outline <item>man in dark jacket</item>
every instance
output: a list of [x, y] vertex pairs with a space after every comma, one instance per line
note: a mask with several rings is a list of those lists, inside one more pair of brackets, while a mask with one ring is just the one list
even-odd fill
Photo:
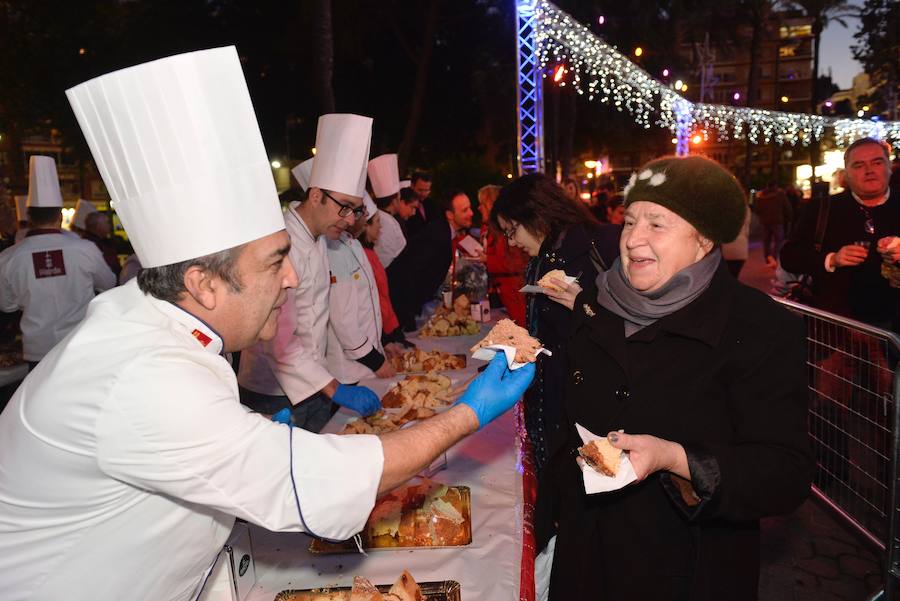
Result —
[[764, 231], [764, 254], [767, 265], [773, 268], [777, 265], [777, 258], [784, 239], [785, 229], [792, 217], [791, 205], [785, 191], [781, 189], [775, 181], [770, 181], [766, 188], [756, 194], [753, 208], [759, 219]]
[[453, 257], [453, 239], [461, 232], [472, 226], [473, 213], [468, 196], [462, 192], [454, 192], [447, 196], [443, 206], [443, 217], [427, 223], [424, 228], [410, 238], [407, 245], [387, 269], [392, 304], [402, 327], [407, 331], [415, 330], [415, 318], [424, 303], [433, 297], [446, 276]]
[[817, 307], [883, 328], [900, 332], [900, 288], [894, 288], [882, 274], [882, 264], [897, 268], [900, 257], [900, 244], [887, 248], [895, 237], [900, 235], [900, 193], [890, 191], [888, 184], [891, 172], [889, 157], [890, 147], [886, 143], [870, 138], [864, 138], [853, 143], [845, 153], [845, 179], [848, 190], [827, 200], [827, 221], [819, 250], [815, 246], [816, 227], [822, 203], [813, 200], [781, 252], [782, 267], [789, 272], [812, 275], [814, 284], [814, 302]]

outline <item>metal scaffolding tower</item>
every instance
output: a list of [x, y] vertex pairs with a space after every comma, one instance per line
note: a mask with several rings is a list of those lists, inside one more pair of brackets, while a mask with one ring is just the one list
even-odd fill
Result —
[[518, 134], [518, 165], [519, 175], [544, 171], [542, 77], [537, 55], [536, 5], [538, 0], [517, 0], [517, 74]]

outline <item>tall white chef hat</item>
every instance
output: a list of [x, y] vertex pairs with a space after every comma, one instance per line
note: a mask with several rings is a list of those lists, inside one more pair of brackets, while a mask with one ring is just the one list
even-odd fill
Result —
[[368, 166], [368, 173], [372, 186], [373, 192], [376, 198], [384, 198], [396, 195], [400, 189], [398, 162], [398, 154], [383, 154], [369, 161]]
[[375, 203], [371, 197], [368, 192], [364, 192], [363, 199], [363, 204], [366, 210], [367, 214], [366, 219], [371, 219], [376, 213], [378, 209]]
[[29, 161], [29, 189], [27, 199], [27, 207], [61, 208], [63, 205], [55, 161], [52, 157], [37, 155], [32, 155]]
[[17, 195], [13, 198], [15, 198], [16, 210], [16, 219], [20, 222], [24, 221], [28, 221], [27, 208], [27, 203], [28, 195]]
[[312, 157], [295, 166], [291, 171], [301, 188], [305, 191], [309, 188], [310, 177], [312, 170], [315, 157]]
[[86, 228], [86, 219], [89, 214], [98, 212], [94, 205], [89, 201], [82, 199], [78, 199], [75, 209], [71, 224], [83, 230]]
[[316, 153], [310, 178], [310, 186], [362, 198], [364, 192], [371, 135], [372, 119], [354, 114], [326, 114], [319, 117], [316, 141]]
[[271, 170], [237, 54], [233, 46], [181, 54], [117, 71], [78, 85], [66, 92], [102, 177], [143, 267], [168, 265], [235, 247], [284, 229], [284, 223]]
[[411, 185], [411, 180], [407, 179], [399, 181], [399, 187], [400, 189], [409, 188]]

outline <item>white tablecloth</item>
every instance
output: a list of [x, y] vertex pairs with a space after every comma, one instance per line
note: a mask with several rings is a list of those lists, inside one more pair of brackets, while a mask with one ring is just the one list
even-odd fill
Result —
[[[471, 489], [473, 532], [473, 543], [461, 548], [368, 551], [368, 557], [360, 554], [312, 555], [307, 550], [311, 538], [303, 534], [274, 533], [253, 526], [251, 533], [256, 560], [257, 583], [248, 598], [253, 601], [271, 601], [281, 590], [333, 586], [350, 586], [354, 575], [362, 575], [377, 584], [390, 584], [407, 568], [419, 582], [455, 580], [461, 584], [462, 598], [469, 601], [510, 601], [518, 599], [522, 545], [522, 478], [518, 463], [514, 415], [512, 410], [482, 430], [462, 441], [448, 452], [448, 468], [434, 475], [434, 479], [448, 485], [465, 485]], [[468, 354], [468, 349], [479, 340], [488, 329], [484, 326], [480, 335], [464, 337], [412, 339], [421, 348]], [[447, 373], [455, 385], [464, 381], [483, 363], [470, 358], [467, 369]], [[335, 431], [355, 415], [343, 409], [326, 427], [326, 431]], [[392, 379], [361, 382], [382, 395], [399, 377]]]

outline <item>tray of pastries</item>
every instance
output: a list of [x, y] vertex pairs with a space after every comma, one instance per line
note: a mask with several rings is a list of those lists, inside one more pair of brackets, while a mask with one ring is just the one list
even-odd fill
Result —
[[339, 434], [345, 435], [352, 434], [370, 434], [379, 435], [394, 431], [411, 421], [428, 418], [436, 414], [433, 409], [425, 407], [402, 407], [398, 410], [380, 410], [372, 415], [355, 419], [348, 422]]
[[[470, 488], [463, 486], [449, 486], [426, 479], [420, 483], [398, 489], [378, 499], [360, 535], [362, 548], [371, 550], [458, 547], [470, 544], [472, 540], [471, 503]], [[335, 543], [316, 539], [311, 542], [309, 549], [312, 554], [358, 553], [356, 541], [352, 539]]]
[[464, 294], [454, 300], [451, 309], [440, 304], [420, 332], [421, 337], [441, 337], [474, 335], [480, 333], [480, 324], [471, 318], [470, 302]]
[[466, 368], [466, 354], [452, 354], [436, 350], [426, 351], [416, 348], [391, 358], [391, 364], [398, 373], [408, 373], [438, 371], [461, 369]]
[[451, 403], [446, 397], [451, 387], [451, 381], [449, 377], [434, 373], [428, 373], [417, 375], [410, 375], [399, 381], [381, 398], [382, 407], [389, 408], [413, 407], [438, 408], [444, 408]]
[[461, 601], [461, 588], [458, 582], [450, 580], [433, 582], [416, 583], [411, 574], [406, 569], [393, 585], [373, 585], [368, 579], [358, 576], [354, 578], [353, 587], [334, 587], [299, 590], [284, 590], [276, 596], [275, 601]]

